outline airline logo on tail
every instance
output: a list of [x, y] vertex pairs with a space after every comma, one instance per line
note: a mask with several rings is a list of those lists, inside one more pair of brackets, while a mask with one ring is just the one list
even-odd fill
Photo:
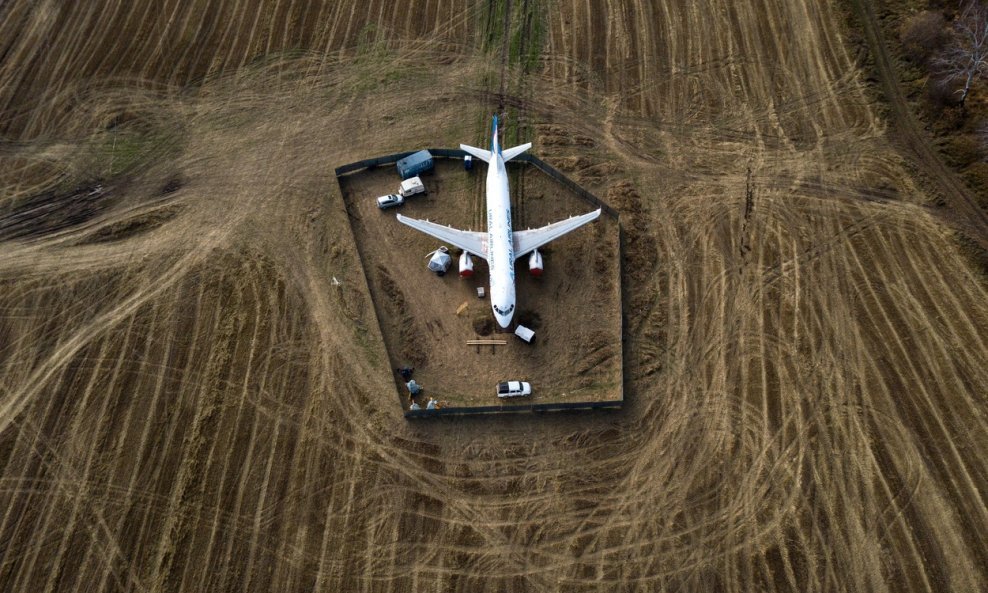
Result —
[[493, 119], [492, 131], [491, 148], [491, 153], [500, 155], [501, 153], [498, 136], [498, 116], [494, 114]]

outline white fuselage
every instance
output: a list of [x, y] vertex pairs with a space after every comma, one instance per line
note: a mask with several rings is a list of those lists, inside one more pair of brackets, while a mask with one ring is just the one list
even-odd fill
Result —
[[488, 250], [488, 261], [490, 277], [490, 293], [492, 310], [500, 328], [508, 328], [512, 320], [516, 303], [514, 263], [515, 259], [511, 221], [511, 208], [505, 164], [501, 154], [495, 149], [489, 164], [486, 184], [487, 200]]

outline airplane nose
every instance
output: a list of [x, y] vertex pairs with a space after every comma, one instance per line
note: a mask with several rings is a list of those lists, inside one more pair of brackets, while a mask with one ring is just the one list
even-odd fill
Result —
[[502, 329], [507, 329], [510, 324], [510, 317], [505, 316], [501, 315], [495, 315], [497, 321], [499, 325]]
[[511, 320], [511, 316], [495, 313], [495, 317], [497, 322], [502, 329], [506, 329], [509, 327]]

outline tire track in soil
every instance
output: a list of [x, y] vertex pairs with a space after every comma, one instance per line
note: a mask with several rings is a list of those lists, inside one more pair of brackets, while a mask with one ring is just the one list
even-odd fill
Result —
[[[964, 469], [965, 463], [955, 446], [945, 425], [944, 420], [925, 385], [931, 382], [924, 381], [921, 369], [935, 368], [935, 361], [926, 355], [920, 364], [914, 364], [913, 357], [906, 346], [906, 341], [896, 328], [910, 325], [893, 321], [894, 309], [885, 304], [870, 282], [866, 282], [869, 297], [876, 305], [880, 320], [868, 315], [873, 323], [887, 327], [894, 339], [886, 348], [894, 349], [886, 355], [904, 361], [906, 370], [913, 378], [912, 384], [920, 395], [912, 396], [914, 389], [909, 389], [908, 384], [901, 384], [895, 392], [912, 397], [897, 400], [898, 404], [893, 409], [900, 410], [904, 409], [913, 411], [903, 418], [902, 423], [913, 425], [920, 433], [915, 445], [925, 458], [934, 458], [952, 462], [942, 465], [937, 464], [929, 469], [940, 475], [944, 478], [934, 482], [952, 484], [954, 489], [960, 489], [961, 485], [948, 468], [959, 467], [967, 484], [969, 493], [978, 493], [977, 487], [971, 482], [970, 476]], [[928, 534], [929, 526], [915, 536], [924, 539], [916, 544], [925, 546], [921, 557], [925, 559], [940, 557], [941, 550], [929, 547]], [[853, 264], [864, 278], [876, 272], [870, 272], [855, 251], [849, 264]], [[882, 279], [881, 285], [889, 284], [882, 268], [876, 271]], [[919, 514], [911, 517], [911, 530], [915, 532]], [[940, 583], [946, 583], [944, 575], [933, 576]], [[973, 509], [976, 514], [983, 514], [983, 507], [979, 508]], [[970, 548], [975, 555], [981, 555], [978, 548]], [[928, 568], [935, 571], [939, 570], [939, 564]], [[970, 496], [962, 496], [958, 500], [968, 500]], [[879, 345], [875, 345], [877, 351], [882, 349]], [[946, 443], [944, 447], [937, 443]]]
[[[503, 0], [504, 4], [504, 15], [502, 27], [502, 45], [501, 50], [498, 101], [497, 112], [503, 116], [505, 109], [504, 97], [506, 96], [507, 86], [507, 73], [509, 58], [509, 47], [511, 32], [511, 22], [512, 0]], [[492, 10], [498, 0], [490, 0]]]
[[[87, 477], [94, 464], [95, 454], [102, 449], [96, 446], [83, 454], [84, 460], [81, 478], [77, 473], [71, 461], [60, 456], [50, 442], [38, 430], [35, 434], [36, 451], [44, 450], [53, 457], [53, 461], [42, 461], [42, 464], [47, 465], [52, 473], [68, 474], [68, 480], [57, 477], [53, 479], [52, 483], [66, 501], [72, 501], [68, 528], [62, 531], [62, 538], [54, 561], [62, 560], [67, 551], [69, 537], [74, 534], [74, 525], [81, 515], [87, 519], [85, 526], [94, 544], [109, 544], [112, 550], [104, 561], [116, 580], [118, 585], [122, 586], [124, 580], [113, 569], [116, 559], [125, 559], [120, 546], [110, 530], [101, 512], [88, 508], [82, 514], [81, 505], [88, 495], [83, 489], [92, 483]], [[45, 532], [58, 531], [49, 526], [54, 516], [57, 499], [48, 503], [44, 510], [41, 529]], [[142, 584], [136, 575], [132, 565], [125, 561], [127, 568], [127, 579], [131, 585], [143, 590]], [[110, 378], [110, 388], [118, 379], [123, 358], [118, 356]], [[96, 377], [95, 372], [91, 377], [84, 392], [83, 401], [87, 401], [92, 395]], [[35, 553], [28, 567], [22, 574], [23, 578], [31, 576], [33, 571], [33, 565], [39, 554]], [[52, 579], [57, 573], [47, 572], [46, 589], [55, 583]], [[80, 416], [75, 416], [72, 422], [74, 433], [79, 431]], [[100, 407], [99, 417], [106, 413], [109, 400], [105, 399]], [[82, 491], [68, 490], [69, 485], [77, 485]], [[86, 557], [92, 552], [95, 547], [87, 548]], [[127, 341], [122, 345], [121, 352], [126, 349]], [[128, 330], [124, 335], [129, 338], [131, 332]], [[105, 343], [101, 351], [108, 350]], [[89, 516], [95, 513], [95, 519]]]
[[[963, 263], [933, 254], [949, 247], [932, 224], [911, 224], [855, 203], [850, 178], [901, 175], [887, 152], [867, 137], [868, 114], [836, 100], [855, 93], [832, 14], [815, 3], [697, 6], [612, 3], [613, 20], [592, 4], [561, 5], [571, 22], [550, 16], [544, 71], [519, 78], [520, 99], [509, 97], [503, 62], [498, 101], [526, 124], [552, 105], [556, 125], [598, 138], [648, 191], [640, 215], [654, 233], [660, 265], [631, 290], [657, 290], [631, 339], [633, 352], [662, 351], [663, 366], [631, 387], [635, 397], [621, 417], [524, 420], [411, 426], [379, 408], [378, 384], [353, 346], [323, 276], [339, 264], [304, 251], [278, 259], [305, 297], [263, 292], [261, 276], [251, 267], [240, 300], [222, 301], [193, 288], [163, 290], [90, 336], [83, 331], [92, 320], [73, 314], [41, 331], [56, 341], [48, 347], [24, 333], [45, 326], [32, 318], [15, 327], [16, 354], [3, 353], [4, 391], [21, 392], [42, 372], [36, 391], [5, 430], [5, 478], [27, 478], [42, 471], [26, 450], [31, 442], [77, 464], [79, 457], [57, 437], [101, 409], [108, 412], [92, 436], [79, 435], [73, 446], [98, 445], [121, 426], [146, 462], [128, 467], [123, 444], [105, 451], [111, 473], [90, 462], [87, 481], [37, 482], [32, 495], [12, 498], [0, 527], [31, 566], [4, 562], [17, 590], [62, 581], [38, 570], [63, 537], [31, 540], [39, 526], [56, 524], [61, 508], [93, 506], [106, 517], [108, 538], [76, 517], [77, 530], [96, 544], [91, 551], [56, 563], [77, 585], [93, 575], [124, 589], [126, 563], [105, 555], [116, 539], [126, 552], [154, 550], [170, 530], [190, 545], [161, 566], [168, 587], [369, 590], [536, 590], [557, 583], [577, 590], [721, 587], [725, 590], [920, 590], [948, 583], [976, 591], [985, 574], [976, 568], [978, 536], [953, 533], [953, 515], [985, 523], [969, 496], [984, 478], [976, 432], [984, 418], [966, 420], [984, 383], [981, 290], [964, 282]], [[215, 384], [223, 400], [211, 435], [193, 456], [183, 443], [191, 419], [206, 413], [196, 363], [161, 356], [165, 366], [190, 372], [150, 381], [140, 405], [175, 395], [181, 414], [140, 425], [137, 407], [118, 410], [129, 375], [154, 373], [148, 353], [131, 359], [107, 345], [141, 312], [166, 334], [161, 350], [185, 349], [165, 304], [196, 303], [189, 358], [219, 357], [217, 322], [235, 308], [245, 335], [228, 341], [246, 373]], [[142, 73], [177, 81], [212, 54], [219, 64], [287, 44], [302, 4], [285, 0], [263, 15], [245, 1], [216, 7], [229, 17], [215, 27], [178, 4], [170, 34], [216, 36], [230, 48], [180, 50], [190, 66], [166, 65], [168, 54], [139, 52]], [[413, 12], [382, 3], [368, 8], [320, 5], [318, 13], [336, 21], [312, 36], [327, 48], [351, 47], [366, 23], [378, 23], [375, 42], [411, 28]], [[99, 364], [67, 384], [116, 380], [113, 401], [92, 400], [84, 410], [44, 396], [61, 388], [69, 368], [104, 348]], [[278, 214], [258, 214], [248, 232], [270, 254], [278, 244], [262, 231], [267, 224], [305, 238], [304, 228], [281, 224], [301, 202], [280, 185]], [[297, 366], [277, 358], [274, 334], [260, 330], [260, 312], [313, 351]], [[757, 203], [747, 219], [736, 200], [749, 159], [757, 158]], [[40, 250], [11, 255], [24, 264], [37, 256], [38, 287], [55, 287], [54, 257]], [[40, 290], [3, 298], [33, 309], [71, 309]], [[612, 114], [606, 140], [587, 126], [598, 91]], [[346, 115], [373, 122], [384, 101], [367, 106], [356, 92], [346, 98]], [[245, 82], [227, 109], [261, 108], [264, 96]], [[276, 302], [312, 315], [315, 338], [305, 338], [305, 322], [271, 310]], [[400, 40], [395, 55], [430, 61], [438, 55]], [[175, 504], [175, 476], [184, 462], [190, 500]], [[76, 65], [94, 56], [82, 35], [77, 40]], [[33, 129], [53, 129], [42, 111], [29, 111]], [[272, 82], [296, 68], [286, 60], [271, 68]], [[789, 27], [808, 41], [796, 52], [786, 39]], [[846, 166], [842, 173], [821, 172], [809, 160]], [[444, 19], [447, 13], [430, 2], [422, 19]], [[79, 349], [60, 360], [51, 356], [78, 338]], [[644, 54], [626, 70], [618, 66], [628, 52]], [[112, 22], [141, 21], [134, 7]], [[123, 292], [103, 310], [109, 315], [127, 298]], [[345, 67], [331, 57], [310, 69]], [[41, 514], [13, 514], [40, 501]], [[898, 376], [918, 385], [905, 396]], [[331, 386], [344, 388], [350, 397], [336, 401]], [[422, 103], [400, 94], [410, 113]], [[126, 331], [133, 345], [151, 339]], [[349, 130], [336, 126], [321, 141]], [[151, 475], [146, 491], [131, 489]], [[105, 457], [84, 449], [82, 460]], [[928, 520], [939, 510], [949, 521]], [[316, 378], [297, 379], [308, 368]]]

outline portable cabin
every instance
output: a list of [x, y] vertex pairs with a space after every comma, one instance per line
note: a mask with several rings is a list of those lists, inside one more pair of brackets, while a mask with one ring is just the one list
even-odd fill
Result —
[[403, 180], [419, 175], [421, 173], [432, 169], [434, 165], [431, 153], [427, 150], [421, 150], [397, 161], [397, 167], [399, 174]]
[[514, 332], [516, 336], [528, 343], [533, 343], [535, 336], [535, 332], [529, 328], [519, 324], [516, 328]]

